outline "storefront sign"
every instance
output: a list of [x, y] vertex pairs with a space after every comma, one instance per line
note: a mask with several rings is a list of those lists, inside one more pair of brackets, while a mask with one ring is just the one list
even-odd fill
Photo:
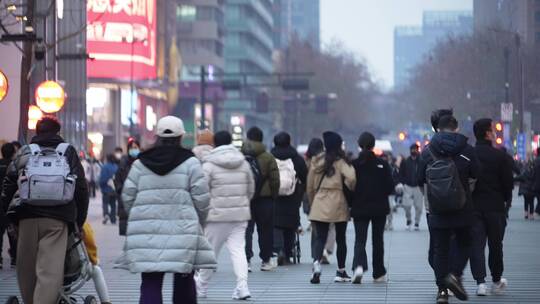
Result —
[[88, 61], [87, 70], [88, 77], [93, 78], [156, 79], [156, 0], [87, 0], [87, 17], [88, 21], [87, 34], [87, 47], [91, 60]]

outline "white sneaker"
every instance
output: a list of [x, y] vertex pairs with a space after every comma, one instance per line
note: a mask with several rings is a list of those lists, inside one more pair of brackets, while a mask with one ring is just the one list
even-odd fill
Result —
[[386, 275], [381, 276], [379, 277], [374, 279], [374, 282], [377, 283], [384, 283], [388, 280], [387, 279]]
[[412, 225], [407, 225], [406, 231], [407, 230], [408, 231], [412, 231]]
[[206, 298], [207, 296], [207, 287], [204, 287], [199, 278], [197, 274], [194, 279], [196, 286], [197, 297], [200, 298]]
[[321, 271], [321, 266], [320, 262], [316, 261], [313, 264], [313, 271], [310, 283], [315, 284], [319, 284], [320, 282]]
[[484, 283], [479, 283], [477, 289], [477, 293], [476, 291], [477, 296], [487, 296], [487, 292], [488, 290], [487, 285]]
[[506, 288], [508, 284], [508, 283], [507, 279], [503, 278], [501, 278], [499, 282], [497, 282], [493, 283], [492, 290], [493, 293], [496, 294], [502, 294]]
[[261, 265], [260, 270], [263, 271], [270, 271], [274, 270], [274, 266], [272, 265], [271, 261], [267, 262], [263, 262]]
[[352, 283], [355, 284], [361, 284], [362, 279], [363, 275], [363, 267], [361, 266], [357, 266], [353, 274]]
[[246, 300], [250, 298], [251, 298], [251, 296], [249, 290], [247, 286], [243, 286], [241, 287], [237, 287], [234, 291], [232, 297], [233, 300]]

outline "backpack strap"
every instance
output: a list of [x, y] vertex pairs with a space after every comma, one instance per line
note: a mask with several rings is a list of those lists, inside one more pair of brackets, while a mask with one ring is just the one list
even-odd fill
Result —
[[70, 145], [67, 143], [61, 143], [56, 147], [55, 151], [61, 156], [65, 156], [67, 150]]
[[32, 155], [39, 155], [41, 152], [41, 147], [40, 149], [39, 145], [35, 144], [30, 144], [29, 147]]

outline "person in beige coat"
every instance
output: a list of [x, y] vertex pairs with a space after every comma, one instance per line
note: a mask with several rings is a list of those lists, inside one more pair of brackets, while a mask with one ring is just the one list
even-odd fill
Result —
[[325, 132], [323, 136], [325, 152], [314, 157], [307, 179], [307, 194], [311, 206], [309, 218], [317, 232], [312, 255], [314, 259], [311, 283], [316, 284], [320, 283], [321, 263], [330, 223], [335, 223], [336, 230], [338, 268], [334, 282], [350, 282], [351, 278], [347, 274], [345, 270], [345, 264], [347, 252], [346, 241], [346, 228], [350, 217], [348, 204], [344, 187], [350, 190], [355, 188], [356, 181], [355, 170], [348, 162], [342, 147], [343, 140], [340, 135], [334, 132]]

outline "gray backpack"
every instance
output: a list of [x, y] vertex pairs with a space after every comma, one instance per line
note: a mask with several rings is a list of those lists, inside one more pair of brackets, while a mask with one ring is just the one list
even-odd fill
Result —
[[48, 148], [41, 149], [38, 144], [33, 144], [29, 145], [31, 153], [25, 168], [22, 171], [19, 177], [19, 193], [22, 204], [26, 204], [34, 206], [47, 207], [65, 205], [69, 203], [73, 200], [75, 188], [76, 176], [70, 174], [70, 167], [65, 154], [69, 144], [65, 143], [60, 143], [56, 149]]

